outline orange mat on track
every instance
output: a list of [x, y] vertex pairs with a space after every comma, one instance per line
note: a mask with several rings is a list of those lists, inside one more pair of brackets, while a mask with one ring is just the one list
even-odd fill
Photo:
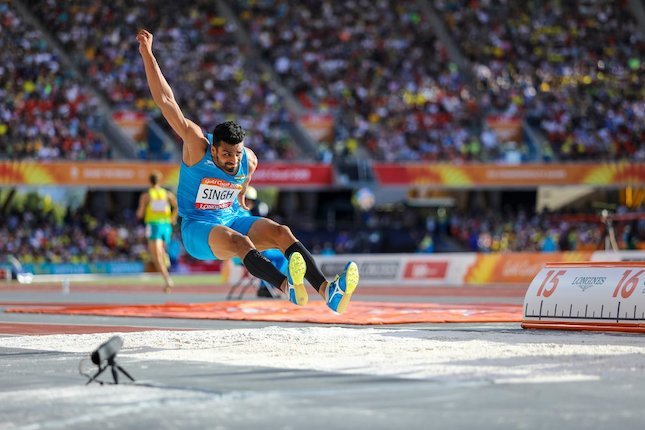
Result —
[[514, 304], [444, 304], [420, 303], [352, 302], [345, 314], [337, 315], [330, 311], [322, 301], [315, 301], [302, 308], [285, 301], [256, 300], [254, 301], [235, 301], [191, 304], [171, 303], [152, 305], [79, 305], [23, 306], [6, 309], [5, 312], [55, 314], [112, 316], [125, 317], [204, 319], [286, 322], [303, 322], [333, 324], [352, 324], [365, 325], [419, 323], [437, 323], [456, 322], [469, 323], [492, 322], [522, 322], [522, 306]]

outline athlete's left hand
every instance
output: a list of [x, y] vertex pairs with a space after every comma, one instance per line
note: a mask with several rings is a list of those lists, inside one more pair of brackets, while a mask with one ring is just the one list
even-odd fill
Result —
[[247, 187], [245, 185], [244, 187], [240, 192], [238, 195], [238, 201], [241, 208], [247, 211], [250, 211], [250, 209], [245, 203], [245, 196]]
[[145, 29], [141, 29], [137, 34], [136, 39], [139, 43], [139, 50], [142, 55], [147, 53], [151, 54], [152, 52], [153, 35]]

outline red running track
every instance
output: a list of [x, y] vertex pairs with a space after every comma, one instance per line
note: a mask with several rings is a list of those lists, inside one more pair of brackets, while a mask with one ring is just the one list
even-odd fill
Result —
[[[41, 335], [64, 334], [88, 334], [101, 333], [124, 332], [134, 332], [158, 330], [168, 330], [168, 328], [163, 328], [109, 325], [94, 325], [72, 324], [59, 324], [37, 323], [0, 322], [0, 334], [9, 335]], [[173, 329], [174, 330], [184, 330], [182, 329]]]

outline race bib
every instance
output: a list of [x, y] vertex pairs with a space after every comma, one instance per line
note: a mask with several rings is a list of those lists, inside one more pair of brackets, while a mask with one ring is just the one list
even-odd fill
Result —
[[234, 184], [220, 179], [208, 178], [204, 178], [201, 182], [196, 197], [195, 208], [202, 210], [224, 209], [232, 206], [242, 188], [240, 184]]
[[164, 200], [158, 199], [160, 200], [152, 200], [150, 203], [150, 210], [155, 213], [165, 213], [169, 206], [169, 204], [167, 200], [163, 199]]

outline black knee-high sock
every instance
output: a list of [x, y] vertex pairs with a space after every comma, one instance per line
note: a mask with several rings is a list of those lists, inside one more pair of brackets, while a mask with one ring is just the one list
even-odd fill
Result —
[[272, 284], [276, 288], [280, 289], [286, 278], [286, 276], [279, 271], [265, 256], [255, 249], [250, 250], [243, 259], [244, 265], [250, 273], [254, 276]]
[[316, 264], [313, 257], [309, 251], [303, 246], [301, 242], [295, 242], [285, 251], [285, 255], [288, 259], [293, 252], [299, 252], [302, 256], [306, 264], [306, 272], [305, 277], [314, 288], [319, 292], [321, 285], [327, 280]]

